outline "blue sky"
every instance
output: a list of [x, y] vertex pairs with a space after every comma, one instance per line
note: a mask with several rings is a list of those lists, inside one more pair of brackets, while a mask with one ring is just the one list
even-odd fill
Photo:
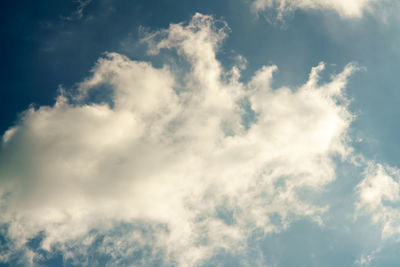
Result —
[[399, 266], [400, 177], [398, 86], [400, 20], [397, 15], [400, 7], [396, 1], [324, 0], [141, 1], [109, 0], [1, 3], [1, 47], [3, 51], [0, 98], [0, 129], [2, 137], [0, 155], [0, 266]]

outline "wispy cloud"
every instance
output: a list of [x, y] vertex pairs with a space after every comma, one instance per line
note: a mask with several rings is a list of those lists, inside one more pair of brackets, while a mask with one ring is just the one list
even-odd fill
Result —
[[284, 19], [285, 15], [293, 13], [296, 9], [309, 10], [311, 9], [316, 10], [330, 10], [338, 13], [340, 17], [349, 19], [353, 18], [354, 19], [363, 17], [364, 12], [368, 12], [372, 13], [376, 12], [379, 6], [383, 2], [390, 2], [385, 0], [384, 1], [372, 0], [253, 0], [251, 6], [251, 7], [254, 12], [262, 12], [270, 10], [276, 11], [276, 18], [280, 20]]
[[93, 1], [91, 0], [74, 0], [74, 1], [77, 5], [76, 9], [68, 16], [63, 16], [61, 17], [62, 19], [70, 21], [79, 20], [83, 18], [84, 13], [83, 13], [85, 8]]
[[359, 199], [356, 205], [358, 215], [365, 214], [369, 215], [371, 218], [373, 223], [380, 225], [382, 228], [382, 237], [385, 238], [391, 237], [400, 233], [400, 211], [399, 207], [400, 201], [400, 170], [386, 165], [387, 166], [373, 162], [369, 162], [365, 172], [364, 179], [357, 185], [357, 194]]

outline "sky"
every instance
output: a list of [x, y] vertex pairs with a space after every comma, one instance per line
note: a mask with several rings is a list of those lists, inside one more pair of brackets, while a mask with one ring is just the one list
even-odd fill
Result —
[[0, 266], [266, 266], [400, 266], [400, 143], [398, 73], [400, 66], [400, 3], [396, 0], [133, 0], [27, 1], [1, 1], [0, 47], [3, 52], [0, 77]]

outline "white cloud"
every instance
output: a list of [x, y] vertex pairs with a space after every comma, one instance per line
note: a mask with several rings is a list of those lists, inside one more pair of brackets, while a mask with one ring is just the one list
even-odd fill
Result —
[[329, 10], [337, 12], [342, 18], [361, 18], [364, 12], [375, 12], [378, 4], [382, 3], [384, 1], [372, 0], [253, 0], [252, 3], [252, 10], [256, 12], [265, 11], [271, 9], [276, 10], [278, 19], [282, 19], [286, 14], [291, 13], [297, 9], [310, 10], [310, 9], [319, 10]]
[[[221, 248], [232, 251], [244, 249], [247, 237], [254, 231], [277, 232], [286, 228], [292, 221], [305, 216], [321, 224], [321, 215], [328, 207], [316, 205], [300, 198], [299, 192], [306, 188], [318, 192], [335, 178], [335, 166], [332, 156], [345, 156], [351, 151], [347, 144], [347, 130], [353, 116], [348, 112], [343, 92], [348, 76], [356, 69], [351, 63], [328, 83], [320, 84], [317, 77], [324, 68], [323, 63], [312, 69], [308, 83], [296, 89], [284, 88], [272, 89], [270, 85], [277, 66], [265, 66], [256, 73], [248, 84], [239, 81], [240, 67], [225, 71], [216, 57], [219, 45], [226, 36], [227, 25], [216, 26], [212, 17], [196, 14], [189, 24], [172, 24], [169, 29], [150, 34], [143, 40], [149, 43], [151, 53], [156, 54], [165, 49], [176, 50], [179, 57], [188, 61], [190, 69], [175, 69], [167, 64], [157, 69], [147, 62], [138, 62], [116, 53], [110, 53], [99, 59], [92, 71], [92, 75], [79, 84], [78, 94], [71, 97], [61, 94], [54, 106], [28, 110], [18, 124], [4, 135], [0, 170], [3, 211], [0, 222], [9, 224], [8, 234], [15, 242], [16, 248], [23, 248], [26, 241], [44, 230], [43, 248], [61, 247], [66, 255], [78, 255], [93, 242], [92, 229], [102, 232], [114, 246], [102, 248], [117, 264], [123, 255], [132, 253], [132, 247], [149, 246], [155, 251], [165, 251], [165, 260], [180, 266], [194, 266], [209, 258]], [[120, 222], [135, 225], [140, 222], [148, 226], [148, 236], [133, 230], [119, 238], [109, 232]], [[85, 103], [88, 96], [105, 86], [112, 88], [112, 99], [103, 103]], [[246, 98], [257, 116], [248, 129], [243, 126], [242, 117], [247, 111], [241, 104]], [[280, 216], [280, 223], [271, 222], [270, 216]]]
[[357, 215], [361, 215], [366, 214], [371, 216], [372, 222], [381, 226], [382, 228], [382, 237], [387, 238], [400, 233], [400, 209], [398, 208], [400, 203], [400, 171], [397, 169], [389, 166], [385, 166], [370, 161], [366, 170], [364, 179], [358, 184], [357, 188], [358, 202], [356, 203]]

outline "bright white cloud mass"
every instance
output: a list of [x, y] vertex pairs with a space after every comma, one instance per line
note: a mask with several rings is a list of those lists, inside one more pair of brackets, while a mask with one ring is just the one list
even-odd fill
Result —
[[[216, 58], [219, 45], [226, 35], [226, 26], [217, 29], [211, 16], [196, 14], [188, 25], [172, 24], [169, 29], [148, 35], [145, 40], [149, 42], [153, 53], [163, 49], [176, 49], [178, 55], [189, 62], [190, 70], [175, 69], [166, 63], [162, 68], [156, 68], [147, 62], [138, 62], [116, 53], [110, 53], [99, 59], [92, 71], [92, 75], [78, 85], [79, 92], [70, 97], [61, 94], [54, 106], [27, 110], [17, 125], [6, 132], [3, 138], [3, 156], [8, 155], [1, 169], [4, 212], [1, 217], [2, 222], [9, 223], [8, 235], [14, 240], [16, 249], [20, 249], [28, 239], [44, 231], [43, 250], [60, 245], [67, 255], [77, 253], [90, 243], [90, 229], [106, 231], [116, 223], [146, 222], [152, 226], [148, 238], [134, 231], [120, 239], [110, 239], [113, 246], [112, 257], [116, 260], [134, 243], [151, 246], [153, 255], [157, 249], [165, 252], [165, 260], [181, 266], [194, 266], [209, 258], [219, 249], [237, 250], [244, 249], [246, 238], [257, 229], [265, 233], [280, 231], [297, 218], [306, 216], [322, 224], [321, 216], [329, 207], [317, 205], [301, 198], [301, 190], [321, 191], [325, 185], [335, 179], [335, 167], [332, 157], [338, 155], [344, 157], [349, 153], [346, 134], [352, 117], [346, 108], [346, 101], [343, 92], [348, 76], [356, 69], [351, 63], [329, 83], [320, 85], [318, 81], [319, 73], [325, 68], [323, 63], [312, 69], [308, 82], [299, 88], [285, 88], [271, 89], [270, 84], [277, 66], [266, 66], [259, 70], [248, 83], [239, 82], [240, 70], [237, 66], [226, 72]], [[93, 90], [105, 90], [108, 85], [111, 91], [111, 99], [107, 102], [85, 104], [85, 100]], [[248, 119], [249, 128], [245, 127], [244, 117], [249, 111], [255, 114], [253, 119]], [[83, 240], [77, 251], [69, 251], [75, 240]], [[271, 221], [270, 216], [280, 216], [279, 224]], [[181, 82], [176, 76], [184, 72]]]
[[[162, 67], [154, 67], [150, 62], [136, 61], [118, 53], [107, 53], [97, 61], [89, 77], [77, 85], [77, 90], [61, 90], [54, 106], [32, 107], [22, 114], [20, 120], [3, 135], [0, 167], [1, 209], [0, 222], [7, 226], [2, 232], [8, 239], [8, 248], [0, 253], [0, 259], [4, 261], [18, 253], [20, 265], [33, 265], [40, 255], [28, 247], [30, 241], [39, 238], [42, 251], [59, 250], [68, 261], [90, 266], [89, 252], [95, 248], [99, 254], [106, 255], [110, 266], [125, 266], [135, 257], [139, 266], [157, 266], [162, 263], [178, 266], [199, 266], [220, 252], [241, 253], [247, 249], [247, 240], [256, 232], [264, 236], [285, 230], [295, 221], [307, 219], [322, 227], [330, 207], [313, 201], [314, 197], [325, 192], [327, 185], [336, 179], [336, 160], [346, 160], [353, 155], [348, 132], [353, 119], [344, 90], [349, 77], [358, 67], [351, 62], [328, 82], [320, 82], [319, 77], [326, 64], [322, 63], [312, 69], [307, 82], [297, 88], [272, 88], [271, 84], [277, 67], [273, 65], [261, 67], [247, 82], [240, 77], [243, 66], [239, 65], [226, 70], [216, 56], [228, 31], [226, 23], [215, 23], [213, 17], [196, 13], [189, 23], [171, 24], [169, 28], [146, 34], [142, 41], [148, 45], [148, 53], [155, 56], [168, 50], [177, 54], [165, 60]], [[358, 199], [356, 213], [371, 214], [373, 222], [383, 224], [383, 236], [399, 231], [400, 212], [388, 203], [399, 202], [399, 171], [371, 163], [366, 170], [366, 177], [355, 190]], [[279, 3], [279, 9], [324, 7], [336, 10], [344, 17], [358, 17], [373, 1], [257, 1], [253, 5], [260, 9]], [[93, 94], [104, 95], [101, 100], [92, 98]]]

